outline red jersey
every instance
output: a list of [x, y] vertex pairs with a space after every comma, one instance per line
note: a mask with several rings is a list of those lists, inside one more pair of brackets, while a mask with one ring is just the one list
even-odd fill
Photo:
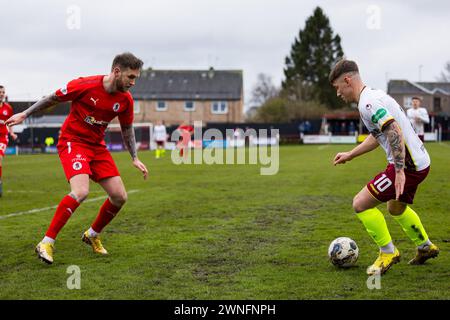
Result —
[[0, 104], [0, 136], [7, 135], [9, 131], [8, 130], [7, 126], [5, 125], [5, 121], [10, 118], [13, 114], [13, 110], [11, 106], [9, 104], [5, 103], [4, 102], [1, 106]]
[[189, 132], [193, 132], [194, 131], [194, 127], [189, 125], [181, 125], [176, 129], [180, 130], [184, 130]]
[[94, 145], [105, 145], [104, 139], [106, 127], [117, 115], [121, 124], [126, 125], [132, 124], [133, 120], [133, 99], [129, 92], [122, 92], [108, 93], [103, 86], [103, 81], [104, 75], [83, 77], [70, 81], [65, 88], [58, 89], [55, 94], [58, 96], [60, 101], [72, 101], [70, 112], [61, 129], [60, 141], [71, 141]]

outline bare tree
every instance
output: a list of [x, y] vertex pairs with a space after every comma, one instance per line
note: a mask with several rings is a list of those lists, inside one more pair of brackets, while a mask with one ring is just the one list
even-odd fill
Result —
[[265, 104], [269, 100], [278, 96], [280, 90], [273, 84], [272, 79], [269, 75], [263, 73], [259, 73], [257, 79], [257, 84], [253, 87], [252, 92], [252, 97], [250, 101], [253, 106], [261, 106]]
[[443, 73], [442, 71], [440, 77], [438, 77], [438, 81], [445, 82], [450, 82], [450, 61], [448, 61], [445, 66]]

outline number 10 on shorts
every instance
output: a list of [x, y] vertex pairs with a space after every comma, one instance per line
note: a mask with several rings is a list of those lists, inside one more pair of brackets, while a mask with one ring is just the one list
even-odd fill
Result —
[[379, 192], [383, 192], [387, 189], [392, 185], [392, 181], [385, 175], [387, 174], [383, 174], [376, 180], [375, 180], [373, 184]]

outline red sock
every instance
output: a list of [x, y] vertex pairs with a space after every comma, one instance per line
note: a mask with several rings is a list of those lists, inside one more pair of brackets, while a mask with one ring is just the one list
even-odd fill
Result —
[[108, 197], [107, 199], [102, 206], [96, 219], [94, 222], [91, 227], [95, 232], [100, 233], [106, 225], [108, 225], [111, 221], [114, 218], [121, 208], [114, 206], [110, 201]]
[[55, 239], [57, 235], [67, 222], [73, 212], [77, 209], [80, 204], [74, 199], [71, 196], [67, 195], [61, 200], [56, 210], [55, 214], [47, 231], [45, 236]]

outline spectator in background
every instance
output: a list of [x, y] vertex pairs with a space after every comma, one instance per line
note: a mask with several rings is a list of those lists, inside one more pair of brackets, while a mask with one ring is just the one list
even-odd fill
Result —
[[235, 140], [239, 140], [241, 135], [240, 134], [240, 128], [238, 127], [237, 126], [234, 130], [234, 131], [233, 135]]
[[349, 135], [354, 135], [356, 130], [355, 125], [353, 121], [351, 121], [349, 125]]
[[312, 128], [311, 124], [307, 119], [304, 123], [304, 130], [305, 134], [309, 134], [310, 133]]
[[418, 97], [413, 97], [412, 100], [412, 104], [413, 106], [407, 110], [407, 115], [421, 141], [424, 142], [424, 135], [425, 131], [424, 128], [424, 124], [428, 124], [430, 121], [428, 113], [426, 108], [421, 107], [421, 99]]
[[346, 123], [344, 120], [341, 124], [341, 132], [343, 135], [347, 134], [347, 128]]

